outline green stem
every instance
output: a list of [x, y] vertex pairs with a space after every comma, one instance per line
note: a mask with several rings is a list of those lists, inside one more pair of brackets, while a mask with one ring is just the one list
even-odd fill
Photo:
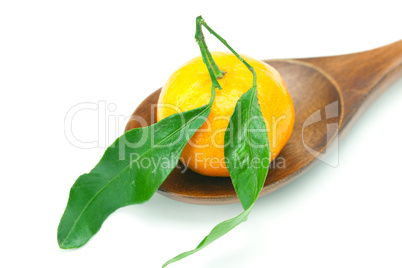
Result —
[[[257, 86], [256, 81], [257, 79], [256, 74], [252, 66], [247, 63], [232, 47], [230, 47], [226, 40], [225, 40], [220, 36], [213, 30], [208, 26], [201, 16], [197, 17], [197, 28], [199, 23], [202, 25], [212, 34], [228, 48], [240, 61], [246, 65], [248, 69], [252, 72], [253, 76], [253, 87], [255, 87]], [[197, 30], [196, 32], [196, 37], [197, 35]]]
[[200, 48], [203, 61], [205, 65], [206, 65], [212, 81], [212, 85], [214, 88], [219, 87], [217, 88], [222, 89], [218, 81], [216, 80], [223, 77], [224, 72], [219, 69], [217, 65], [213, 59], [211, 54], [206, 44], [204, 34], [203, 36], [202, 27], [203, 23], [205, 23], [202, 17], [200, 16], [196, 18], [196, 29], [195, 38]]

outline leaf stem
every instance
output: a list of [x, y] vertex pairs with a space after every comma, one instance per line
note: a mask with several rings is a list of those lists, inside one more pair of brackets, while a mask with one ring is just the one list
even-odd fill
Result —
[[203, 23], [205, 23], [202, 17], [198, 16], [196, 19], [196, 29], [195, 38], [200, 48], [201, 53], [204, 64], [206, 65], [212, 81], [212, 84], [214, 88], [219, 87], [217, 88], [222, 89], [217, 79], [222, 78], [224, 73], [225, 72], [221, 71], [213, 59], [211, 54], [206, 44], [204, 34], [203, 36], [202, 27]]
[[[197, 28], [199, 23], [203, 26], [229, 49], [240, 61], [246, 65], [248, 69], [252, 72], [253, 76], [253, 85], [251, 86], [255, 87], [257, 86], [256, 81], [257, 79], [256, 74], [252, 66], [247, 63], [231, 46], [227, 43], [227, 41], [217, 34], [213, 29], [208, 26], [201, 16], [197, 17]], [[196, 37], [197, 35], [197, 30], [196, 32]]]

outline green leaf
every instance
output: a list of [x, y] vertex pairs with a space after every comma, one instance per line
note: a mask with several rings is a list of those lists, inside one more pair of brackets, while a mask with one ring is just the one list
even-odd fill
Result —
[[[253, 67], [248, 64], [241, 56], [228, 45], [226, 41], [222, 38], [207, 25], [200, 15], [197, 19], [197, 29], [202, 25], [212, 34], [220, 40], [242, 63], [246, 65], [253, 75], [253, 85], [247, 92], [242, 95], [236, 104], [234, 111], [229, 121], [229, 125], [225, 133], [224, 144], [225, 161], [229, 171], [234, 187], [244, 209], [242, 213], [235, 217], [225, 221], [215, 226], [212, 230], [200, 243], [195, 249], [180, 254], [166, 262], [162, 267], [163, 268], [172, 263], [180, 260], [197, 252], [224, 235], [241, 223], [246, 221], [263, 187], [268, 171], [270, 159], [270, 152], [268, 136], [264, 119], [258, 102], [257, 93], [257, 77]], [[212, 71], [209, 70], [212, 78]], [[208, 65], [208, 61], [203, 62]]]
[[162, 267], [163, 268], [172, 263], [178, 261], [199, 251], [216, 240], [224, 235], [241, 223], [247, 220], [247, 218], [252, 208], [252, 205], [251, 207], [232, 219], [227, 220], [215, 226], [212, 230], [200, 243], [194, 250], [187, 251], [180, 254], [166, 262]]
[[127, 132], [117, 139], [106, 151], [100, 161], [90, 173], [80, 176], [72, 186], [67, 206], [59, 224], [57, 237], [60, 248], [66, 249], [79, 247], [85, 244], [100, 228], [105, 219], [117, 209], [129, 205], [142, 203], [150, 199], [177, 164], [182, 151], [187, 142], [205, 121], [210, 112], [215, 93], [214, 87], [213, 89], [210, 103], [194, 110], [172, 115], [148, 127], [133, 129]]
[[234, 186], [237, 194], [245, 210], [240, 214], [215, 226], [212, 230], [201, 242], [195, 249], [180, 254], [166, 262], [162, 267], [164, 267], [176, 261], [180, 260], [197, 252], [227, 233], [238, 225], [246, 220], [252, 209], [257, 198], [263, 187], [268, 171], [270, 156], [270, 151], [268, 137], [266, 127], [257, 98], [257, 91], [256, 87], [252, 87], [249, 91], [242, 95], [238, 101], [229, 122], [229, 126], [225, 133], [225, 160]]
[[267, 175], [270, 158], [270, 153], [268, 137], [265, 123], [261, 111], [257, 96], [257, 89], [253, 86], [249, 91], [242, 95], [238, 101], [229, 122], [229, 126], [225, 134], [225, 146], [224, 150], [226, 162], [235, 190], [242, 204], [244, 209], [248, 209], [256, 200], [264, 184]]

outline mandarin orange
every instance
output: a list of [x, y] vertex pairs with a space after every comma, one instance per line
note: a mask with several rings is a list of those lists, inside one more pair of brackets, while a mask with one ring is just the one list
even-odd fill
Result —
[[[201, 174], [209, 176], [229, 176], [224, 159], [224, 135], [235, 106], [241, 95], [249, 90], [252, 85], [252, 75], [245, 65], [232, 54], [223, 52], [213, 52], [212, 56], [218, 67], [225, 73], [218, 81], [223, 89], [216, 89], [216, 96], [207, 120], [188, 142], [181, 155], [181, 161], [192, 170]], [[293, 104], [284, 82], [279, 73], [271, 66], [261, 61], [242, 55], [245, 60], [253, 67], [257, 75], [257, 94], [262, 113], [266, 123], [271, 151], [271, 161], [276, 158], [290, 137], [292, 132], [295, 117]], [[193, 59], [185, 64], [173, 73], [163, 87], [158, 101], [157, 120], [161, 120], [175, 113], [187, 111], [207, 104], [211, 96], [211, 87], [212, 83], [207, 69], [200, 56]]]

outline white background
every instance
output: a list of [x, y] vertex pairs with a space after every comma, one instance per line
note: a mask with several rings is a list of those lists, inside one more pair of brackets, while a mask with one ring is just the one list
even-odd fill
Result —
[[[143, 99], [163, 84], [171, 72], [200, 53], [194, 40], [195, 18], [199, 14], [238, 51], [258, 59], [307, 57], [350, 53], [378, 47], [401, 39], [401, 10], [396, 1], [208, 1], [2, 1], [0, 5], [1, 175], [0, 198], [1, 213], [0, 230], [0, 267], [38, 266], [43, 267], [159, 267], [168, 259], [183, 251], [194, 248], [214, 225], [241, 212], [240, 204], [220, 206], [201, 206], [179, 203], [156, 194], [149, 203], [122, 208], [109, 217], [98, 234], [81, 249], [69, 251], [59, 250], [56, 238], [57, 226], [66, 204], [70, 187], [79, 175], [89, 171], [100, 159], [105, 148], [81, 149], [70, 144], [64, 133], [64, 118], [71, 107], [82, 102], [114, 104], [116, 109], [106, 115], [113, 117], [130, 115]], [[339, 166], [335, 168], [320, 163], [290, 185], [268, 196], [259, 199], [248, 221], [202, 251], [170, 267], [402, 267], [402, 227], [401, 207], [402, 199], [401, 150], [402, 80], [399, 80], [375, 102], [341, 142], [339, 150]], [[74, 118], [73, 131], [82, 140], [96, 140], [98, 136], [98, 114], [87, 110]], [[113, 139], [113, 132], [123, 133], [124, 123], [116, 127], [108, 122], [105, 127], [109, 135], [108, 145]], [[207, 34], [207, 41], [212, 51], [225, 49]]]

